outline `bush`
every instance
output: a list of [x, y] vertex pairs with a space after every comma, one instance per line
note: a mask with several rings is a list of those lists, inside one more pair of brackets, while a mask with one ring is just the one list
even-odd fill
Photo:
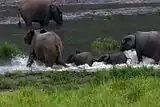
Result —
[[11, 43], [5, 42], [4, 44], [0, 46], [0, 58], [3, 59], [8, 59], [12, 58], [18, 54], [22, 53], [21, 52], [20, 50], [16, 45]]
[[91, 48], [93, 51], [104, 52], [108, 52], [108, 51], [112, 52], [118, 50], [120, 45], [120, 43], [116, 40], [115, 40], [110, 37], [108, 38], [98, 38], [92, 43]]

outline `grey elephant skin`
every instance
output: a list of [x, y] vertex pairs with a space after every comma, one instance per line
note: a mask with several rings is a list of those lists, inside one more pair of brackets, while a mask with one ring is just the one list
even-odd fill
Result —
[[126, 56], [123, 52], [111, 52], [113, 53], [109, 53], [102, 55], [97, 59], [94, 59], [98, 62], [104, 62], [106, 64], [110, 64], [114, 65], [117, 64], [121, 64], [126, 63], [128, 58]]
[[77, 66], [85, 64], [89, 64], [87, 65], [92, 66], [93, 62], [94, 62], [92, 53], [90, 52], [83, 52], [77, 51], [74, 53], [69, 55], [66, 61], [66, 63], [75, 63], [76, 67]]
[[32, 22], [34, 22], [39, 23], [41, 28], [45, 27], [43, 26], [48, 26], [50, 20], [54, 20], [58, 25], [62, 25], [63, 23], [63, 16], [61, 11], [59, 7], [55, 5], [51, 4], [52, 3], [51, 0], [23, 0], [20, 2], [20, 6], [18, 8], [18, 12], [19, 22], [18, 24], [20, 28], [21, 26], [20, 18], [21, 16], [24, 21], [27, 27], [31, 27], [32, 26]]
[[156, 64], [158, 64], [158, 63], [160, 59], [160, 32], [158, 31], [150, 31], [146, 32], [140, 31], [139, 31], [135, 32], [135, 33], [124, 37], [121, 43], [121, 51], [133, 49], [135, 49], [137, 54], [138, 59], [138, 63], [140, 63], [142, 60], [142, 56], [143, 56], [154, 59]]
[[34, 60], [38, 60], [43, 63], [44, 63], [46, 67], [52, 67], [54, 63], [58, 64], [59, 65], [65, 66], [66, 68], [66, 66], [61, 59], [62, 56], [63, 46], [62, 42], [60, 38], [57, 34], [52, 31], [45, 31], [44, 29], [39, 32], [34, 30], [29, 30], [29, 32], [25, 35], [24, 40], [25, 44], [29, 45], [30, 47], [29, 58], [27, 64], [28, 67], [31, 67], [32, 63], [33, 65]]

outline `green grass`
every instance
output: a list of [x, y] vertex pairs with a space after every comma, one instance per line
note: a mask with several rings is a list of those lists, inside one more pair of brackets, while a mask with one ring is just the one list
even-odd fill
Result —
[[12, 58], [19, 54], [21, 54], [21, 50], [14, 44], [9, 42], [6, 42], [0, 46], [0, 59], [7, 60]]
[[0, 95], [0, 107], [42, 107], [159, 107], [160, 105], [159, 101], [160, 91], [160, 74], [159, 70], [156, 70], [144, 68], [126, 68], [122, 69], [115, 69], [108, 71], [103, 70], [98, 72], [93, 73], [81, 72], [54, 72], [50, 71], [42, 72], [35, 72], [23, 73], [19, 72], [13, 73], [8, 73], [4, 75], [0, 75], [0, 82], [1, 80], [0, 87], [1, 92]]
[[116, 40], [112, 39], [114, 38], [109, 37], [107, 38], [98, 38], [94, 41], [93, 42], [91, 45], [92, 52], [93, 51], [95, 51], [100, 53], [107, 52], [113, 52], [119, 50], [120, 42]]

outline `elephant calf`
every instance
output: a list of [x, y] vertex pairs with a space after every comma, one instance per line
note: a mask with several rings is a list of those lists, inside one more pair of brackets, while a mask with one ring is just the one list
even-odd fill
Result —
[[48, 32], [50, 31], [40, 30], [42, 31], [38, 32], [34, 30], [29, 30], [29, 32], [25, 35], [24, 40], [25, 44], [28, 44], [30, 46], [30, 50], [29, 57], [27, 64], [28, 67], [32, 67], [31, 66], [34, 60], [38, 60], [43, 63], [45, 63], [45, 66], [48, 67], [52, 67], [54, 63], [61, 65], [66, 66], [61, 60], [61, 56], [62, 56], [61, 54], [63, 49], [63, 45], [61, 40], [59, 36], [55, 33], [52, 31]]
[[74, 54], [69, 55], [66, 61], [66, 63], [75, 63], [76, 67], [77, 66], [85, 64], [89, 64], [87, 65], [92, 66], [93, 62], [94, 62], [93, 57], [91, 52], [82, 52], [76, 51], [76, 53]]
[[126, 56], [123, 52], [115, 52], [113, 53], [108, 53], [104, 55], [101, 55], [98, 59], [94, 59], [98, 62], [105, 62], [107, 64], [112, 64], [112, 65], [126, 63], [128, 58]]

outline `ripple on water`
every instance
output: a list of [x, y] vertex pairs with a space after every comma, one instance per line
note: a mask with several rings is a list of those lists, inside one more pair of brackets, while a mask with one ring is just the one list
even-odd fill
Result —
[[[141, 14], [145, 14], [151, 12], [155, 12], [159, 10], [160, 10], [160, 7], [152, 8], [154, 7], [134, 7], [130, 8], [126, 8], [110, 9], [103, 9], [95, 10], [81, 11], [69, 13], [64, 13], [63, 18], [64, 16], [64, 20], [71, 20], [80, 19], [85, 17], [89, 15], [104, 16], [112, 15], [116, 14], [129, 15]], [[18, 22], [18, 17], [1, 17], [0, 20], [0, 24], [17, 24]], [[21, 22], [24, 23], [24, 22], [21, 17]]]

